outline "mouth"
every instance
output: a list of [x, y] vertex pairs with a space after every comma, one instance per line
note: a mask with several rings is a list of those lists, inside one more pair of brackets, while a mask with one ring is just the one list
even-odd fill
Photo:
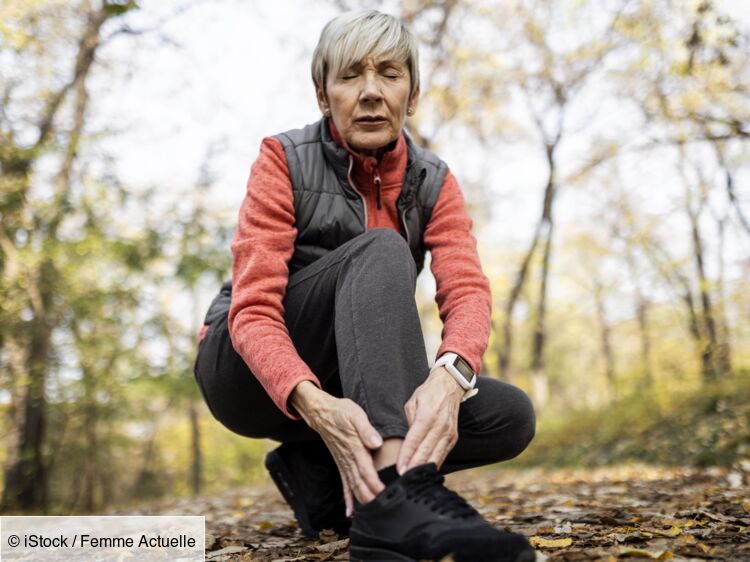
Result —
[[383, 116], [377, 115], [371, 116], [364, 116], [357, 119], [355, 121], [357, 124], [365, 126], [378, 126], [386, 123], [387, 119]]

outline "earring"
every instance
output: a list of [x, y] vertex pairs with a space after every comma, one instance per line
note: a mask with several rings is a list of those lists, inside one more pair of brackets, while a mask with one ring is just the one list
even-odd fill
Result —
[[331, 112], [330, 109], [326, 108], [324, 111], [324, 115], [325, 117], [329, 117], [331, 116]]
[[407, 113], [408, 115], [412, 115], [414, 111], [412, 107], [408, 108]]

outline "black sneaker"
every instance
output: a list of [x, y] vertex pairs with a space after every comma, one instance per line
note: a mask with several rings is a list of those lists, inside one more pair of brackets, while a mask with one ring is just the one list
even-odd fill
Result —
[[398, 562], [439, 561], [450, 554], [456, 562], [533, 562], [536, 558], [535, 551], [525, 537], [518, 534], [501, 531], [493, 527], [471, 506], [461, 496], [443, 486], [444, 479], [433, 462], [413, 468], [391, 483], [371, 502], [363, 506], [357, 503], [354, 520], [350, 532], [350, 561], [355, 562]]
[[342, 483], [338, 469], [329, 451], [322, 441], [307, 441], [303, 442], [284, 443], [266, 456], [265, 465], [281, 494], [293, 510], [301, 530], [308, 538], [317, 539], [321, 530], [330, 529], [345, 537], [352, 522], [346, 517]]

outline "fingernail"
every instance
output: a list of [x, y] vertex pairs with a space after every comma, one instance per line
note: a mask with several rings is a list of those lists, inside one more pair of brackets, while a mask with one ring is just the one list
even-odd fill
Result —
[[380, 447], [382, 444], [382, 440], [380, 437], [376, 436], [372, 436], [370, 440], [372, 446], [376, 447]]

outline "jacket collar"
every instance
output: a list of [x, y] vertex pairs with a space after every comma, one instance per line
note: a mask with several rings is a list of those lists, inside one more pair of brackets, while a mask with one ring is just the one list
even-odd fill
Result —
[[341, 136], [331, 118], [325, 118], [324, 135], [329, 132], [331, 140], [346, 153], [347, 169], [349, 156], [354, 159], [353, 176], [358, 184], [366, 183], [365, 178], [371, 178], [376, 168], [384, 185], [400, 183], [406, 166], [407, 156], [407, 144], [403, 129], [399, 136], [380, 156], [380, 163], [375, 156], [364, 155], [353, 150]]

